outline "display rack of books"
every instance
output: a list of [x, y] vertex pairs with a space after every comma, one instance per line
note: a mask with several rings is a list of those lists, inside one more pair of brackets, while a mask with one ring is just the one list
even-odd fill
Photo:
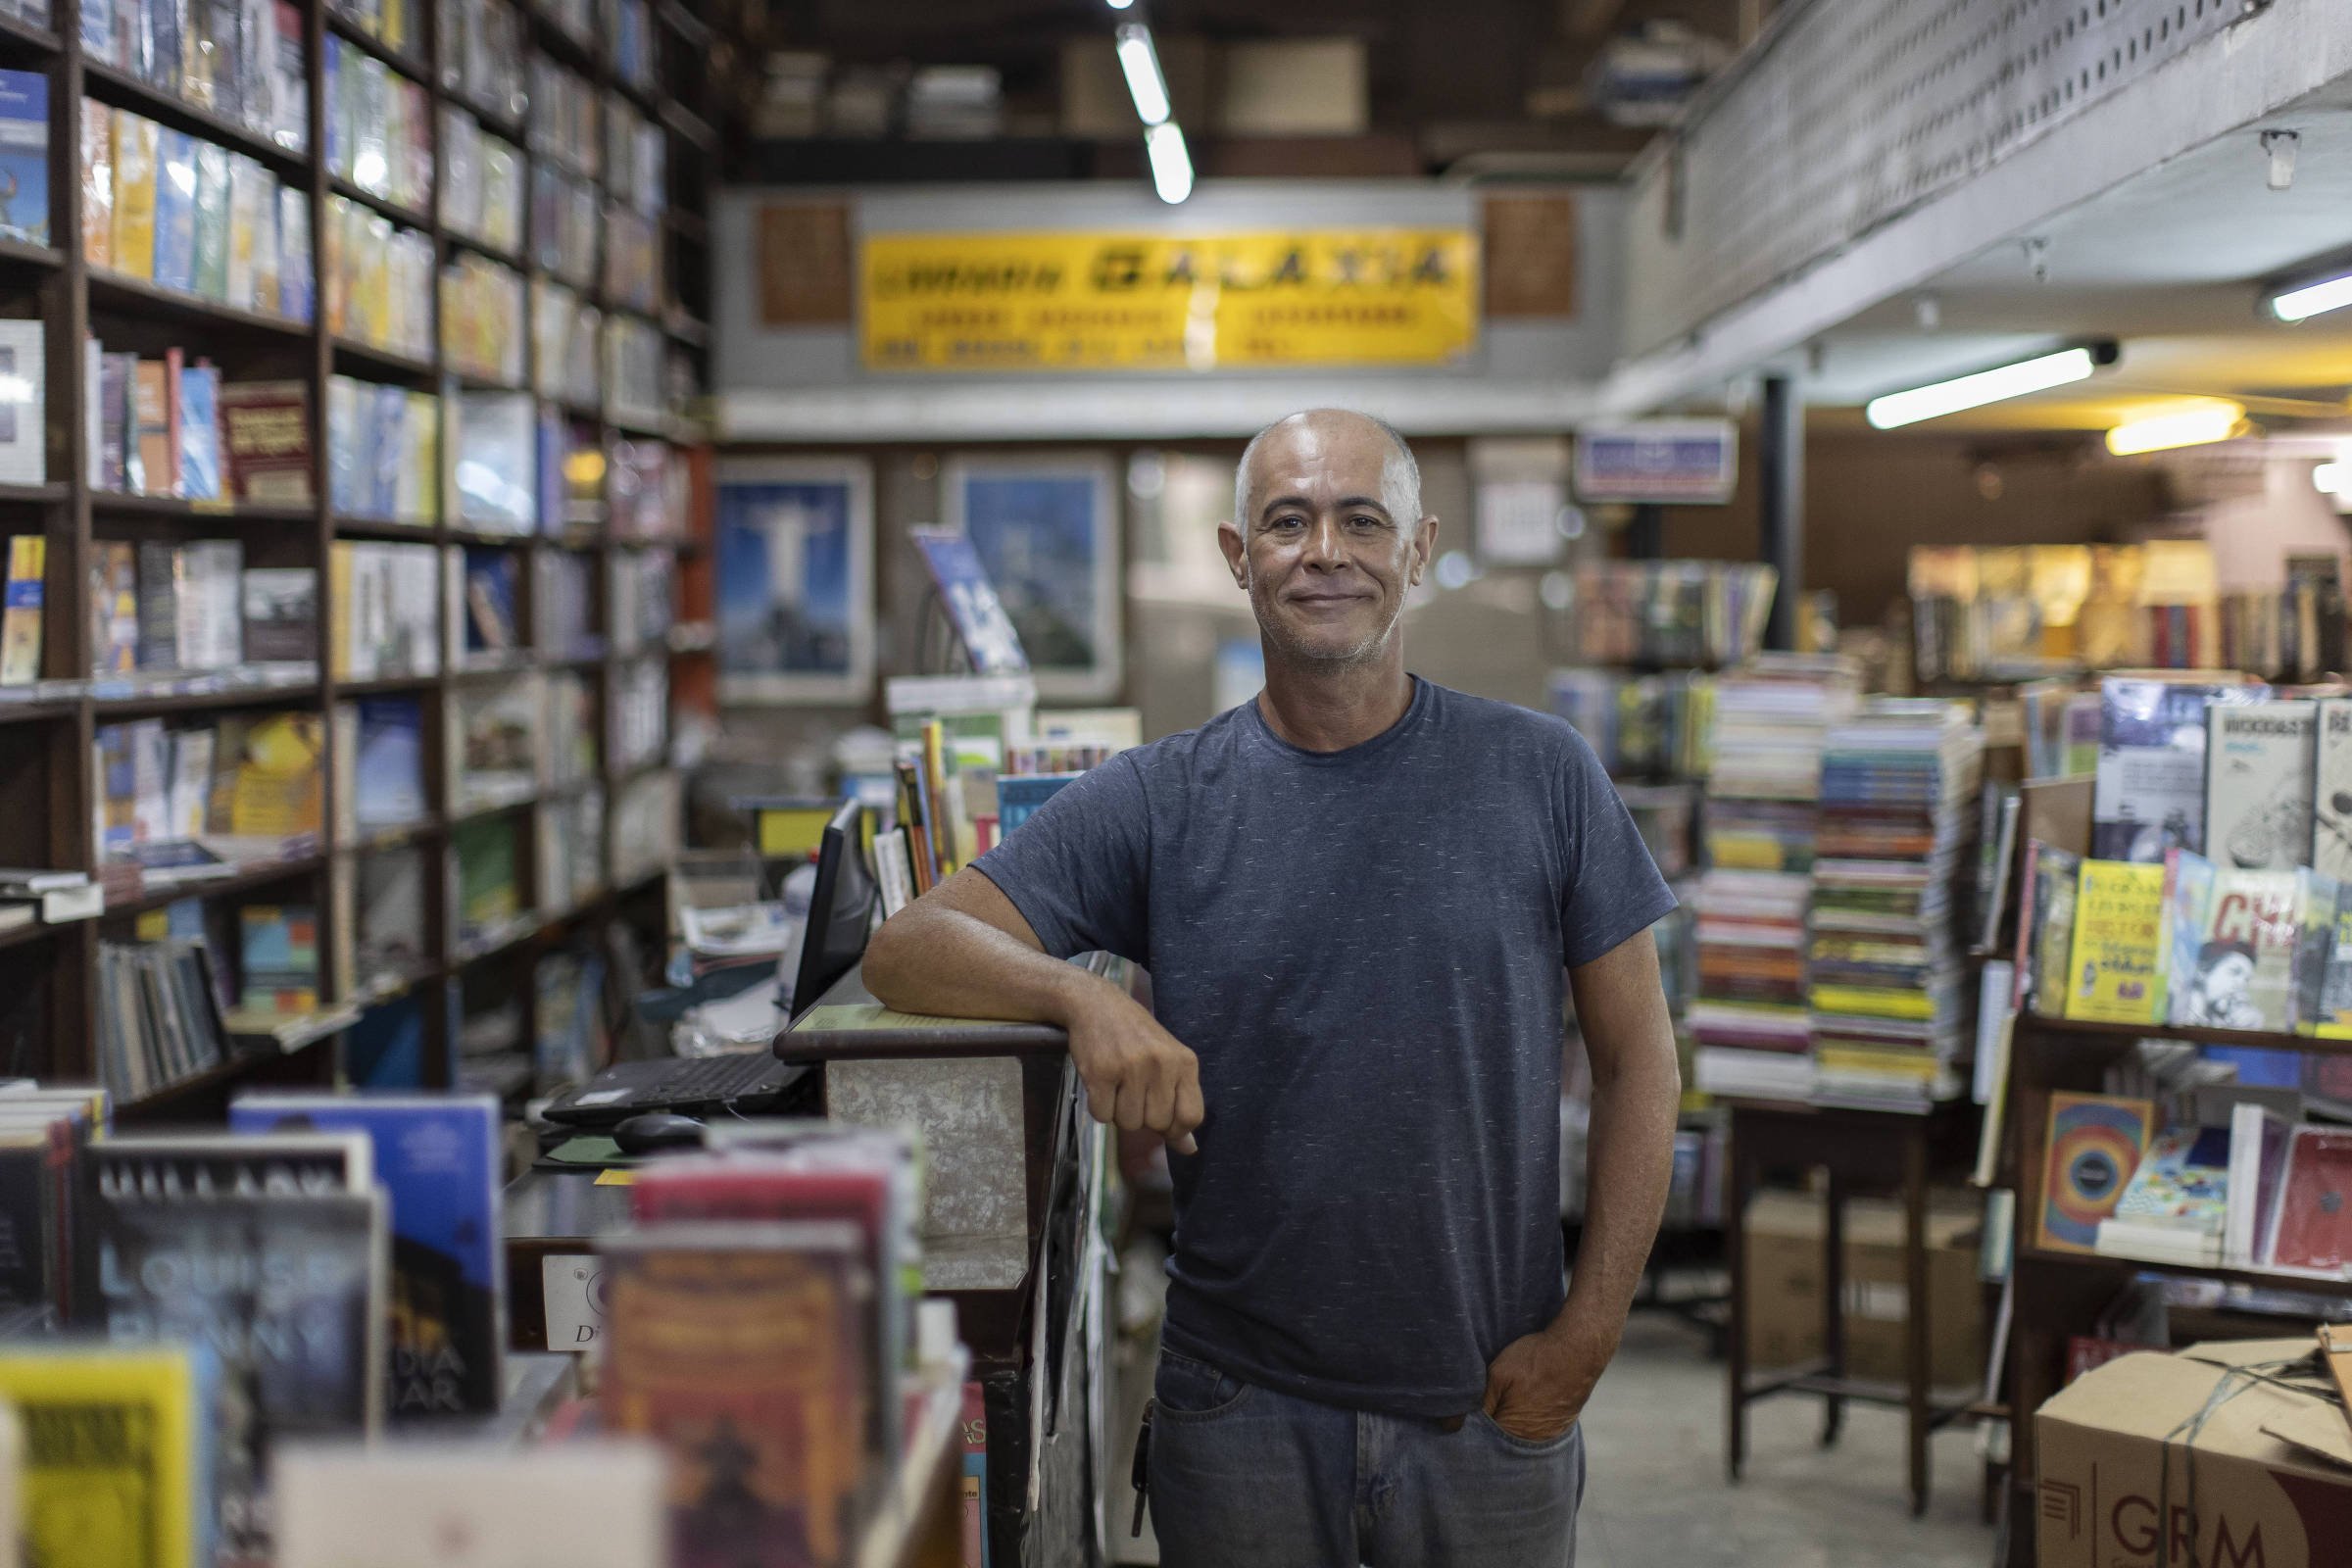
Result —
[[1822, 764], [1821, 809], [1814, 863], [1806, 963], [1816, 1103], [1922, 1113], [1962, 1092], [1957, 1062], [1966, 1025], [1965, 988], [1956, 922], [1955, 882], [1982, 771], [1984, 736], [1961, 702], [1879, 698], [1828, 731]]
[[1806, 980], [1806, 928], [1820, 813], [1823, 753], [1832, 727], [1848, 719], [1858, 705], [1859, 674], [1851, 662], [1837, 656], [1764, 653], [1715, 680], [1703, 833], [1708, 865], [1696, 893], [1698, 992], [1689, 1013], [1694, 1037], [1694, 1083], [1703, 1091], [1728, 1097], [1809, 1100], [1814, 1084]]
[[680, 827], [666, 724], [671, 630], [704, 437], [688, 409], [708, 376], [708, 207], [715, 176], [713, 32], [684, 6], [611, 0], [567, 24], [507, 0], [271, 0], [210, 10], [113, 0], [0, 28], [0, 511], [8, 562], [0, 720], [0, 1036], [7, 1073], [103, 1081], [124, 1113], [187, 1111], [244, 1078], [442, 1087], [458, 1080], [459, 1040], [506, 1016], [528, 1052], [539, 962], [559, 949], [596, 952], [616, 917], [658, 930]]
[[[2019, 827], [2013, 997], [1989, 1078], [1979, 1182], [2015, 1195], [2004, 1380], [2011, 1410], [2034, 1410], [2067, 1379], [2119, 1353], [2191, 1339], [2309, 1335], [2314, 1321], [2352, 1322], [2352, 952], [2351, 859], [2338, 804], [2352, 794], [2352, 700], [2338, 687], [2278, 690], [2223, 671], [2170, 680], [2113, 675], [2100, 682], [2101, 742], [2095, 778], [2028, 786]], [[2034, 1474], [2032, 1424], [2016, 1424], [2014, 1475]]]
[[2288, 558], [2281, 584], [2224, 589], [2208, 542], [2198, 539], [2108, 546], [2055, 544], [2013, 547], [1913, 547], [1908, 569], [1917, 678], [1922, 682], [2021, 679], [2075, 670], [2119, 668], [2239, 669], [2269, 680], [2314, 682], [2344, 666], [2344, 605], [2339, 563], [2333, 555]]

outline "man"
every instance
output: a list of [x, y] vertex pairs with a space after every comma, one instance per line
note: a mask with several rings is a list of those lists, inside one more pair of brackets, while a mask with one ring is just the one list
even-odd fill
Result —
[[[1122, 755], [1069, 785], [1002, 845], [886, 923], [868, 950], [865, 982], [890, 1005], [929, 1013], [1042, 1019], [1065, 1025], [1094, 1116], [1167, 1139], [1178, 1213], [1149, 1471], [1152, 1517], [1169, 1568], [1567, 1568], [1585, 1465], [1575, 1419], [1616, 1346], [1667, 1192], [1679, 1081], [1649, 927], [1674, 903], [1586, 743], [1557, 718], [1446, 691], [1406, 673], [1397, 616], [1431, 561], [1439, 520], [1420, 513], [1418, 468], [1400, 436], [1365, 415], [1316, 409], [1271, 425], [1245, 452], [1221, 547], [1259, 622], [1267, 671], [1261, 696], [1193, 731]], [[1590, 1202], [1573, 1287], [1565, 1291], [1556, 1197], [1564, 972], [1592, 1061]], [[1097, 949], [1131, 956], [1152, 972], [1157, 1017], [1059, 957]]]

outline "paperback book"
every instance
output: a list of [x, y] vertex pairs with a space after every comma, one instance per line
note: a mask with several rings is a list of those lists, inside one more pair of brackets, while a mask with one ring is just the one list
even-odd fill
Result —
[[501, 1147], [499, 1102], [486, 1096], [240, 1094], [229, 1105], [230, 1128], [238, 1133], [300, 1129], [366, 1132], [371, 1136], [377, 1176], [391, 1197], [393, 1307], [387, 1408], [394, 1418], [496, 1410], [503, 1387], [504, 1265], [499, 1200]]
[[2295, 872], [2223, 870], [2218, 874], [2187, 998], [2188, 1016], [2175, 1016], [2171, 1022], [2206, 1028], [2283, 1032], [2292, 1028], [2299, 897]]
[[2198, 684], [2130, 677], [2108, 677], [2101, 684], [2101, 736], [2094, 782], [2092, 855], [2101, 859], [2157, 862], [2168, 848], [2180, 847], [2203, 853], [2205, 763], [2208, 706], [2261, 702], [2271, 695], [2266, 686]]
[[2168, 1001], [2165, 973], [2166, 866], [2088, 859], [2080, 868], [2065, 1016], [2097, 1022], [2161, 1023]]
[[2038, 1227], [2038, 1245], [2044, 1249], [2080, 1252], [2095, 1251], [2099, 1224], [2113, 1213], [2139, 1163], [2149, 1138], [2153, 1108], [2146, 1100], [2062, 1092], [2051, 1095], [2043, 1171], [2043, 1206]]
[[2213, 706], [2206, 710], [2207, 723], [2204, 842], [2208, 856], [2219, 865], [2244, 870], [2291, 870], [2307, 861], [2313, 833], [2315, 704], [2309, 700]]
[[195, 1346], [104, 1347], [17, 1341], [0, 1347], [0, 1395], [22, 1418], [25, 1434], [19, 1525], [31, 1560], [55, 1568], [207, 1568], [214, 1560], [215, 1425], [220, 1397], [218, 1364], [208, 1349]]

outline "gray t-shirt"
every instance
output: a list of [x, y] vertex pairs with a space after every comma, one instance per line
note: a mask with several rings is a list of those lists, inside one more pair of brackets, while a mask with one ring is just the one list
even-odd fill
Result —
[[1564, 1298], [1557, 1138], [1566, 967], [1597, 959], [1675, 906], [1627, 812], [1587, 744], [1561, 719], [1416, 680], [1408, 712], [1380, 736], [1339, 753], [1308, 753], [1274, 736], [1252, 701], [1188, 732], [1122, 754], [1074, 782], [977, 862], [1055, 956], [1105, 949], [1150, 969], [1158, 1020], [1198, 1054], [1205, 1108], [1197, 1156], [1170, 1155], [1178, 1217], [1164, 1340], [1171, 1348], [1259, 1386], [1343, 1407], [1445, 1418], [1477, 1406], [1491, 1358], [1557, 1314]]

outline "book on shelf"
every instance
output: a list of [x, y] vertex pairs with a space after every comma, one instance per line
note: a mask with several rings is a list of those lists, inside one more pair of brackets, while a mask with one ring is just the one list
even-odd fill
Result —
[[353, 918], [339, 924], [353, 937], [353, 965], [350, 971], [361, 984], [403, 978], [426, 962], [424, 850], [414, 845], [361, 855], [356, 867], [356, 908]]
[[478, 531], [525, 535], [536, 532], [538, 517], [535, 401], [528, 393], [462, 392], [451, 411], [456, 432], [450, 443], [455, 453], [455, 491], [458, 521]]
[[546, 702], [543, 677], [535, 670], [503, 680], [468, 684], [455, 691], [448, 705], [453, 730], [444, 749], [450, 771], [444, 797], [459, 810], [492, 808], [527, 799], [540, 785], [547, 757], [543, 728]]
[[201, 942], [100, 943], [95, 1053], [100, 1079], [113, 1093], [126, 1100], [139, 1099], [206, 1071], [227, 1059], [228, 1052], [221, 1011]]
[[233, 498], [239, 502], [304, 507], [314, 500], [311, 421], [307, 383], [299, 380], [229, 382], [220, 390], [222, 440]]
[[348, 1132], [283, 1131], [270, 1134], [240, 1136], [219, 1132], [118, 1135], [90, 1146], [91, 1176], [100, 1197], [193, 1200], [227, 1197], [363, 1195], [373, 1191], [372, 1144], [365, 1134]]
[[455, 1095], [375, 1095], [271, 1094], [238, 1094], [229, 1103], [229, 1128], [239, 1134], [290, 1129], [364, 1132], [371, 1137], [377, 1178], [390, 1197], [394, 1301], [386, 1407], [392, 1418], [496, 1410], [503, 1388], [504, 1255], [499, 1209], [500, 1115], [496, 1100]]
[[273, 1484], [277, 1568], [342, 1568], [362, 1560], [375, 1568], [446, 1568], [453, 1561], [450, 1542], [463, 1542], [465, 1558], [481, 1563], [551, 1562], [570, 1568], [636, 1568], [662, 1560], [666, 1544], [665, 1464], [654, 1445], [606, 1438], [499, 1448], [458, 1442], [406, 1442], [395, 1447], [298, 1442], [278, 1455]]
[[2101, 683], [2101, 737], [2094, 789], [2092, 854], [2100, 859], [2159, 862], [2166, 849], [2178, 847], [2210, 854], [2204, 840], [2207, 712], [2211, 707], [2262, 703], [2271, 696], [2268, 686], [2110, 676]]
[[9, 537], [4, 599], [0, 599], [0, 687], [31, 685], [39, 679], [42, 648], [46, 537], [37, 534]]
[[188, 1340], [210, 1346], [220, 1357], [224, 1381], [242, 1396], [222, 1402], [216, 1451], [221, 1547], [240, 1554], [268, 1551], [268, 1477], [271, 1447], [298, 1434], [367, 1434], [380, 1425], [386, 1336], [391, 1313], [385, 1200], [377, 1190], [190, 1194], [116, 1186], [93, 1200], [107, 1337], [118, 1346]]
[[2153, 1107], [2147, 1100], [2059, 1091], [2050, 1097], [2043, 1163], [2042, 1210], [2037, 1227], [2037, 1245], [2044, 1249], [2087, 1253], [2095, 1250], [2099, 1223], [2113, 1213], [2139, 1163], [2150, 1138]]
[[218, 728], [218, 761], [209, 813], [217, 831], [237, 837], [290, 841], [322, 832], [324, 807], [321, 768], [325, 725], [317, 712], [288, 711], [264, 714], [237, 714], [222, 718]]
[[[601, 1409], [607, 1431], [656, 1438], [673, 1456], [701, 1452], [719, 1440], [733, 1445], [729, 1474], [706, 1466], [680, 1471], [671, 1491], [671, 1551], [681, 1565], [719, 1560], [717, 1552], [793, 1550], [816, 1562], [847, 1561], [855, 1537], [858, 1495], [871, 1471], [863, 1454], [832, 1439], [868, 1427], [866, 1369], [873, 1313], [858, 1226], [841, 1221], [657, 1223], [600, 1237], [607, 1303]], [[748, 1542], [743, 1511], [733, 1500], [736, 1487], [749, 1487], [764, 1503]]]
[[422, 708], [416, 697], [368, 697], [338, 705], [338, 752], [349, 760], [338, 772], [338, 791], [348, 782], [345, 810], [340, 812], [346, 836], [420, 822], [429, 809], [423, 781]]
[[[147, 1568], [202, 1568], [213, 1561], [216, 1427], [221, 1400], [219, 1362], [207, 1348], [187, 1345], [108, 1346], [17, 1341], [0, 1346], [0, 1396], [21, 1415], [24, 1438], [21, 1485], [23, 1536], [31, 1560], [62, 1565], [136, 1562]], [[104, 1499], [108, 1534], [94, 1530], [93, 1498]]]
[[2197, 1264], [2216, 1264], [2222, 1261], [2228, 1202], [2232, 1130], [2229, 1127], [2184, 1126], [2166, 1129], [2152, 1140], [2110, 1215], [2097, 1223], [2095, 1250], [2110, 1255]]
[[2066, 1017], [2096, 1021], [2156, 1024], [2163, 1022], [2169, 1000], [2166, 978], [2166, 866], [2087, 858], [2080, 866], [2065, 1005]]
[[45, 248], [51, 244], [49, 186], [49, 81], [45, 71], [0, 70], [0, 237]]
[[606, 966], [602, 957], [592, 950], [560, 950], [541, 955], [534, 968], [535, 1035], [532, 1045], [533, 1083], [537, 1093], [548, 1094], [585, 1082], [603, 1067], [611, 1050], [600, 1005]]
[[2305, 1125], [2292, 1130], [2270, 1222], [2265, 1266], [2340, 1278], [2352, 1277], [2352, 1129]]
[[328, 592], [332, 620], [339, 633], [328, 653], [337, 680], [366, 680], [410, 675], [433, 675], [441, 669], [441, 558], [434, 545], [337, 540], [329, 546]]
[[242, 634], [244, 659], [250, 662], [312, 664], [318, 662], [318, 644], [317, 572], [311, 567], [247, 567], [242, 574]]
[[2014, 1009], [2044, 1017], [2064, 1017], [2069, 987], [2076, 902], [2082, 857], [2034, 840], [2029, 841], [2026, 857], [2026, 879], [2020, 894], [2021, 916], [2015, 964], [2017, 989]]
[[185, 132], [166, 125], [158, 133], [154, 219], [155, 230], [152, 281], [161, 288], [193, 293], [196, 281], [196, 139]]
[[319, 971], [315, 909], [307, 906], [248, 904], [239, 909], [241, 990], [239, 1011], [285, 1016], [308, 1013], [317, 1006], [319, 993]]
[[519, 619], [520, 559], [514, 551], [457, 547], [463, 554], [453, 554], [453, 564], [462, 562], [463, 583], [461, 602], [463, 613], [455, 618], [463, 628], [464, 644], [453, 652], [460, 657], [512, 654], [520, 650]]
[[2260, 1103], [2241, 1102], [2231, 1106], [2229, 1182], [2221, 1261], [2232, 1267], [2251, 1268], [2267, 1259], [2276, 1198], [2295, 1121]]
[[2352, 878], [2352, 698], [2319, 698], [2316, 707], [2312, 837], [2306, 863], [2340, 881]]
[[488, 940], [517, 916], [521, 910], [515, 824], [511, 816], [495, 816], [458, 824], [451, 834], [449, 854], [454, 865], [448, 884], [455, 906], [450, 925], [462, 943]]
[[43, 322], [37, 319], [0, 318], [0, 483], [36, 485], [47, 481], [45, 412], [46, 351]]
[[220, 370], [201, 362], [181, 368], [178, 380], [177, 470], [180, 476], [179, 496], [190, 501], [218, 501], [225, 499], [218, 407]]
[[2315, 703], [2308, 701], [2276, 701], [2242, 705], [2217, 705], [2207, 709], [2204, 845], [2216, 864], [2246, 870], [2289, 870], [2307, 862], [2313, 840]]
[[2352, 1039], [2352, 887], [2307, 867], [2300, 873], [2304, 923], [2297, 956], [2295, 1026], [2298, 1033], [2325, 1039]]
[[2199, 1027], [2286, 1033], [2293, 1028], [2294, 973], [2300, 912], [2298, 878], [2294, 871], [2245, 871], [2222, 869], [2217, 874], [2197, 955], [2195, 973], [2186, 993], [2187, 1016], [2175, 1013], [2170, 1022]]

